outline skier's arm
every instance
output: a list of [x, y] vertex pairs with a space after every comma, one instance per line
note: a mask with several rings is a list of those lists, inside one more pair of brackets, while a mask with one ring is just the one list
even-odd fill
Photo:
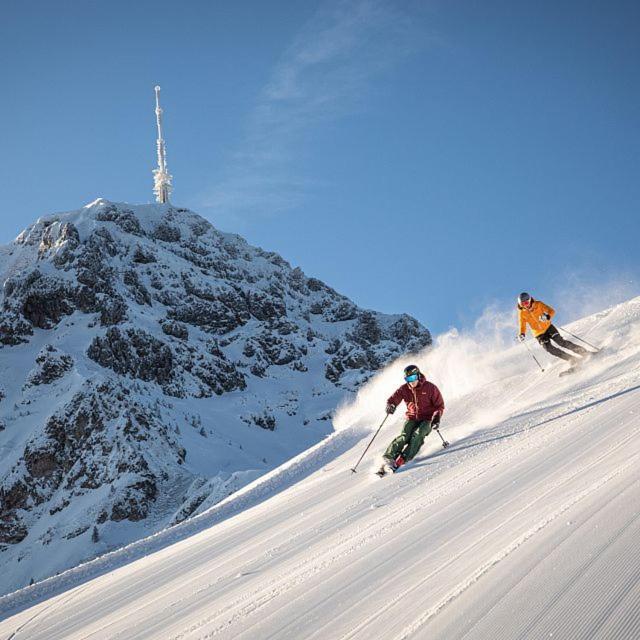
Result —
[[526, 320], [524, 317], [523, 311], [519, 309], [518, 311], [519, 323], [519, 334], [523, 336], [526, 332]]
[[444, 413], [445, 407], [444, 401], [441, 393], [438, 388], [434, 384], [434, 390], [432, 399], [435, 410], [432, 417], [432, 425], [439, 425], [442, 414]]
[[555, 310], [551, 307], [541, 302], [542, 312], [545, 314], [549, 317], [549, 321], [555, 314]]
[[403, 395], [403, 385], [396, 390], [387, 400], [387, 406], [392, 405], [396, 407], [401, 403], [404, 398]]

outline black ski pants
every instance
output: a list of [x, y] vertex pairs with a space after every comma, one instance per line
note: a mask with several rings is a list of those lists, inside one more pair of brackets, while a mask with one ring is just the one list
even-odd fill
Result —
[[568, 349], [582, 356], [586, 355], [588, 351], [582, 347], [567, 340], [561, 335], [555, 326], [552, 323], [544, 333], [536, 337], [541, 346], [550, 354], [568, 361], [573, 361], [575, 358], [567, 352], [557, 348], [552, 343], [552, 341], [561, 347]]

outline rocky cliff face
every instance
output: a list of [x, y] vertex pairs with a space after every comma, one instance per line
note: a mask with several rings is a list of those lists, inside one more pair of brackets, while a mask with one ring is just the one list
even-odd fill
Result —
[[331, 430], [331, 413], [339, 401], [388, 361], [431, 343], [429, 332], [408, 315], [389, 316], [361, 309], [317, 279], [309, 278], [278, 255], [251, 246], [238, 236], [222, 233], [193, 212], [166, 205], [130, 206], [99, 200], [78, 211], [41, 218], [0, 251], [1, 306], [0, 335], [0, 561], [8, 568], [0, 586], [2, 593], [51, 574], [202, 511], [246, 483], [317, 441]]

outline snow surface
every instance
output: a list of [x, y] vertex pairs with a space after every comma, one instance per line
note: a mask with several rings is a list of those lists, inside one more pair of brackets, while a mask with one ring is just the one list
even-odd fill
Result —
[[161, 638], [286, 639], [538, 639], [632, 639], [640, 637], [640, 502], [638, 417], [640, 413], [640, 297], [572, 324], [568, 329], [606, 348], [573, 376], [557, 377], [563, 366], [541, 356], [547, 371], [540, 373], [522, 345], [504, 348], [451, 333], [418, 360], [421, 367], [442, 389], [448, 405], [441, 430], [452, 445], [445, 451], [436, 435], [430, 437], [414, 463], [381, 480], [372, 473], [386, 444], [397, 433], [402, 416], [385, 426], [356, 474], [350, 471], [379, 423], [384, 399], [398, 384], [398, 366], [386, 368], [335, 418], [336, 433], [197, 517], [145, 540], [0, 599], [0, 638], [139, 639]]

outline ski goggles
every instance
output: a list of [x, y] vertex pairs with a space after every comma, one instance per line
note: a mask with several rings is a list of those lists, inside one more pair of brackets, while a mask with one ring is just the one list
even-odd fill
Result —
[[419, 373], [415, 372], [405, 376], [405, 381], [410, 382], [414, 382], [418, 380], [419, 378]]

